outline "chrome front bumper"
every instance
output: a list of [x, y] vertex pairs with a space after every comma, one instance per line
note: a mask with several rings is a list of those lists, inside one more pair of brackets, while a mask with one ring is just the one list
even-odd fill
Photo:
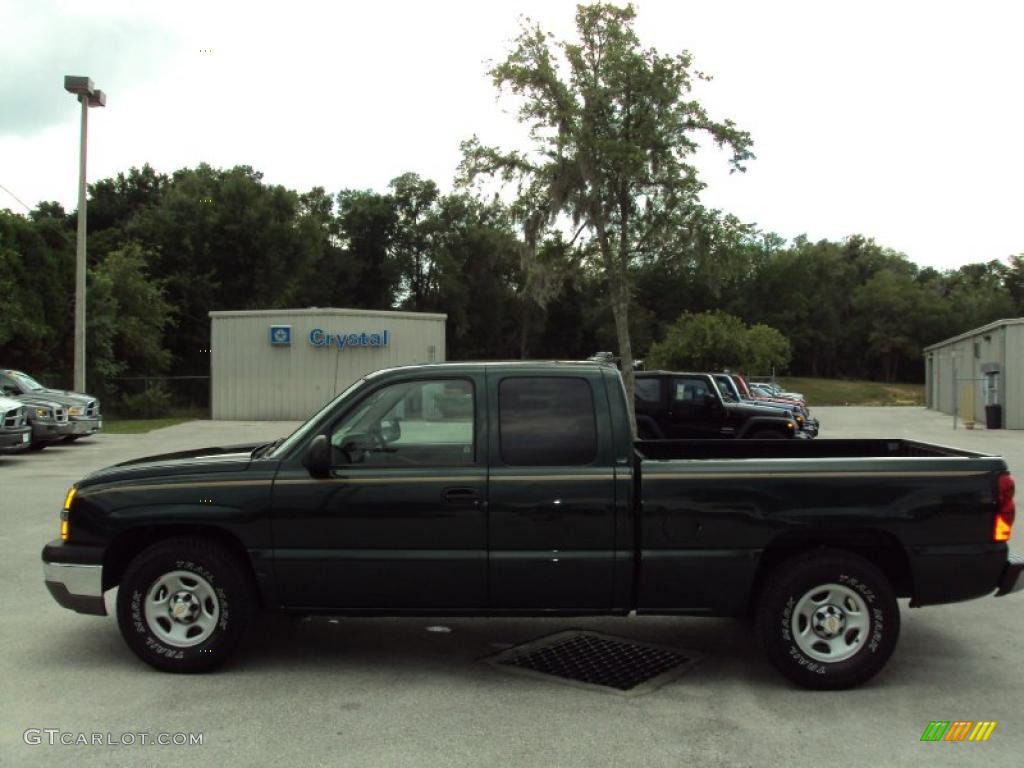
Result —
[[31, 440], [31, 427], [27, 425], [22, 427], [5, 429], [0, 432], [0, 453], [13, 452], [19, 451], [28, 448]]
[[102, 565], [90, 565], [48, 562], [44, 561], [44, 577], [46, 586], [56, 601], [62, 606], [80, 613], [95, 615], [107, 615], [102, 588]]
[[80, 418], [72, 417], [68, 420], [71, 425], [71, 431], [67, 434], [78, 435], [89, 435], [100, 431], [102, 427], [102, 417], [96, 418], [90, 418], [84, 417]]
[[73, 434], [72, 422], [48, 422], [34, 421], [31, 423], [32, 433], [32, 442], [37, 443], [55, 442], [61, 440], [68, 435]]

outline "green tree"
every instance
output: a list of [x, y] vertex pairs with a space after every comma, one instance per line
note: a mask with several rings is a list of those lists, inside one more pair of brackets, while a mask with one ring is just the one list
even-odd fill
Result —
[[518, 353], [521, 307], [520, 293], [522, 277], [519, 259], [520, 245], [511, 228], [506, 210], [498, 204], [485, 204], [465, 194], [455, 193], [439, 199], [436, 219], [433, 252], [435, 292], [431, 293], [426, 310], [447, 313], [447, 357], [456, 360], [511, 358]]
[[686, 218], [702, 188], [693, 159], [701, 134], [730, 151], [733, 170], [744, 170], [743, 162], [752, 157], [750, 136], [728, 120], [715, 121], [690, 94], [694, 78], [707, 78], [692, 69], [688, 52], [669, 57], [642, 47], [634, 31], [634, 8], [597, 4], [577, 7], [576, 22], [579, 42], [555, 42], [537, 26], [525, 23], [508, 58], [489, 71], [496, 87], [507, 89], [520, 100], [519, 119], [530, 126], [532, 153], [508, 152], [485, 146], [475, 137], [464, 142], [460, 178], [463, 183], [495, 176], [517, 184], [518, 194], [514, 209], [529, 248], [535, 249], [545, 229], [569, 218], [578, 235], [587, 234], [576, 254], [595, 263], [607, 285], [625, 381], [632, 402], [634, 356], [630, 325], [633, 268], [640, 255], [676, 247]]
[[399, 293], [402, 279], [402, 265], [393, 248], [398, 225], [398, 216], [393, 197], [369, 191], [345, 190], [338, 194], [338, 227], [343, 249], [347, 276], [347, 294], [358, 299], [347, 303], [370, 309], [388, 309], [394, 306]]
[[1014, 313], [1018, 315], [1024, 314], [1024, 253], [1010, 256], [1005, 275], [1005, 287], [1013, 303]]
[[882, 376], [885, 381], [893, 381], [899, 376], [901, 363], [907, 359], [920, 356], [921, 346], [915, 327], [919, 320], [923, 296], [920, 288], [910, 276], [887, 269], [882, 269], [854, 291], [853, 306], [868, 333], [862, 338], [862, 353], [880, 365]]
[[72, 306], [67, 299], [73, 292], [74, 239], [63, 220], [34, 212], [29, 218], [0, 209], [0, 359], [6, 365], [33, 370], [43, 379], [70, 382]]
[[122, 248], [108, 253], [97, 267], [90, 271], [90, 301], [87, 333], [88, 369], [94, 391], [112, 391], [108, 380], [119, 375], [160, 375], [166, 373], [171, 361], [171, 353], [166, 347], [164, 333], [173, 321], [173, 310], [166, 299], [162, 281], [151, 279], [148, 274], [151, 255], [136, 243], [129, 243]]
[[434, 255], [434, 245], [437, 223], [438, 188], [435, 182], [423, 179], [415, 173], [406, 173], [392, 180], [389, 185], [397, 217], [394, 235], [394, 249], [404, 275], [402, 290], [408, 295], [406, 306], [413, 311], [424, 311], [431, 294], [437, 291], [436, 274], [437, 264]]
[[739, 318], [720, 311], [710, 311], [698, 314], [684, 313], [670, 326], [664, 339], [653, 344], [645, 361], [650, 369], [714, 371], [743, 366], [749, 356], [747, 328]]
[[785, 370], [789, 364], [791, 357], [791, 346], [789, 341], [779, 330], [764, 324], [758, 323], [747, 329], [745, 336], [746, 355], [743, 364], [743, 369], [749, 373], [762, 375]]

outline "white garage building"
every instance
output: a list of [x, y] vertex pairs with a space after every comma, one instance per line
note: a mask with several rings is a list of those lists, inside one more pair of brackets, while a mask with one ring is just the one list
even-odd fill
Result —
[[975, 423], [986, 424], [986, 406], [999, 406], [1003, 428], [1024, 429], [1024, 318], [1000, 320], [926, 347], [924, 351], [926, 378], [926, 407], [953, 415], [955, 402], [958, 414], [965, 418], [973, 415]]
[[213, 419], [260, 420], [304, 420], [351, 383], [367, 373], [386, 367], [445, 360], [446, 315], [421, 313], [328, 308], [268, 310], [211, 311], [211, 410]]

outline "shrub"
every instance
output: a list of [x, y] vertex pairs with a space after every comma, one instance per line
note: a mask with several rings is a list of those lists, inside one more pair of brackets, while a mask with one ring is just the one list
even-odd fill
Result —
[[124, 395], [117, 410], [118, 414], [125, 417], [138, 418], [154, 418], [167, 416], [171, 408], [171, 395], [163, 381], [148, 385], [141, 393]]

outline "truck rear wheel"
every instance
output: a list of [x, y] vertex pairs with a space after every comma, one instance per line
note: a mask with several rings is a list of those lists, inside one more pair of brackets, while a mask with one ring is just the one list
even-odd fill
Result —
[[160, 670], [174, 672], [200, 672], [215, 668], [228, 659], [241, 638], [255, 605], [252, 587], [241, 564], [224, 549], [202, 539], [176, 538], [154, 544], [142, 552], [130, 563], [121, 580], [117, 600], [117, 612], [120, 631], [127, 644], [143, 661]]
[[789, 679], [806, 688], [827, 690], [853, 687], [871, 678], [885, 665], [894, 650], [899, 633], [900, 615], [894, 591], [883, 573], [871, 563], [856, 555], [838, 550], [821, 549], [786, 561], [771, 574], [760, 597], [756, 618], [759, 637], [769, 659]]

